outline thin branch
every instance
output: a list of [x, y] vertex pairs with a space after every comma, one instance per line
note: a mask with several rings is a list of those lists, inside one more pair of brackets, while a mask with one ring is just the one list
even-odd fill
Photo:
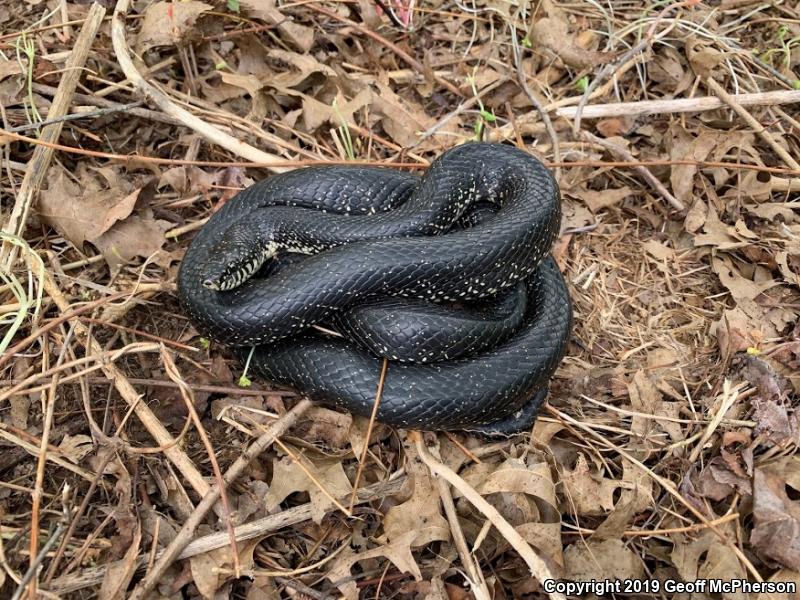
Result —
[[[40, 509], [44, 488], [45, 469], [47, 464], [47, 456], [54, 415], [60, 373], [56, 372], [53, 377], [50, 387], [47, 391], [45, 412], [42, 429], [40, 449], [37, 462], [34, 490], [32, 494], [30, 550], [30, 571], [36, 571], [38, 568], [35, 561], [39, 559], [38, 554], [38, 541]], [[67, 332], [56, 362], [56, 367], [60, 366], [64, 361], [67, 355], [67, 351], [74, 332], [74, 325]], [[30, 580], [29, 594], [32, 599], [36, 596], [37, 581], [35, 577]]]
[[171, 355], [166, 351], [166, 347], [162, 345], [161, 350], [161, 356], [167, 376], [179, 386], [180, 393], [192, 421], [205, 448], [211, 464], [220, 494], [224, 513], [224, 518], [230, 541], [233, 567], [237, 579], [241, 576], [241, 567], [234, 532], [227, 492], [221, 471], [216, 456], [216, 452], [204, 428], [195, 408], [195, 399], [194, 392], [182, 377]]
[[744, 120], [754, 131], [758, 135], [781, 157], [785, 164], [794, 169], [800, 169], [800, 165], [788, 152], [785, 148], [778, 143], [770, 132], [756, 119], [736, 101], [735, 97], [731, 95], [712, 77], [706, 78], [706, 84], [708, 88]]
[[[558, 137], [548, 113], [543, 105], [531, 90], [527, 82], [527, 78], [523, 68], [521, 53], [517, 39], [516, 27], [509, 21], [509, 25], [511, 32], [512, 47], [515, 64], [519, 82], [524, 92], [530, 101], [539, 113], [546, 130], [551, 140], [554, 162], [561, 162], [561, 156]], [[559, 182], [561, 178], [561, 170], [559, 166], [554, 169], [554, 178]]]
[[10, 132], [21, 132], [33, 130], [38, 130], [46, 126], [58, 123], [62, 123], [89, 118], [94, 118], [120, 112], [127, 112], [131, 109], [142, 105], [143, 101], [136, 101], [136, 102], [109, 107], [86, 112], [74, 113], [46, 120], [41, 122], [15, 127], [8, 130]]
[[[111, 380], [122, 398], [131, 406], [139, 419], [158, 444], [166, 448], [164, 453], [189, 482], [194, 490], [201, 496], [207, 495], [210, 487], [196, 467], [181, 448], [173, 444], [174, 438], [146, 404], [140, 401], [141, 397], [120, 369], [114, 363], [106, 363], [101, 367], [106, 376]], [[63, 314], [70, 312], [70, 307], [49, 271], [45, 273], [44, 288]], [[99, 354], [103, 352], [102, 346], [98, 343], [84, 324], [78, 321], [75, 325], [76, 337], [86, 349], [87, 354]]]
[[[477, 600], [487, 600], [491, 598], [485, 579], [474, 557], [468, 548], [464, 534], [459, 521], [450, 486], [444, 478], [438, 476], [436, 480], [441, 501], [450, 526], [450, 531], [463, 567], [466, 572], [471, 591]], [[438, 445], [431, 448], [431, 454], [441, 463], [441, 458]]]
[[364, 441], [364, 446], [362, 450], [350, 500], [350, 510], [352, 511], [356, 497], [356, 494], [365, 464], [369, 446], [370, 439], [376, 419], [381, 400], [383, 389], [388, 368], [388, 361], [385, 357], [383, 360], [376, 393]]
[[[239, 542], [262, 537], [269, 533], [310, 520], [313, 515], [312, 502], [298, 506], [235, 527], [236, 538]], [[79, 573], [54, 580], [51, 591], [64, 594], [96, 585], [102, 581], [108, 569], [114, 567], [115, 563], [113, 563], [91, 568], [85, 568]], [[370, 502], [399, 494], [408, 480], [404, 476], [360, 489], [358, 495], [358, 504]], [[196, 539], [186, 546], [176, 558], [180, 560], [196, 556], [227, 545], [228, 537], [226, 532], [216, 532]], [[140, 569], [146, 565], [148, 557], [143, 555], [137, 559], [137, 564]], [[331, 505], [324, 509], [327, 514], [336, 508]], [[158, 553], [158, 558], [162, 557], [167, 550]], [[344, 503], [348, 498], [344, 497], [339, 500]]]
[[[533, 576], [541, 582], [555, 578], [546, 564], [534, 551], [528, 543], [500, 513], [473, 488], [451, 469], [442, 463], [436, 460], [427, 452], [420, 433], [413, 430], [410, 434], [415, 443], [420, 457], [433, 474], [444, 479], [464, 495], [467, 500], [489, 519], [499, 532], [520, 555], [528, 566]], [[549, 594], [550, 600], [567, 600], [563, 594], [555, 592]]]
[[[722, 108], [727, 105], [720, 97], [710, 96], [703, 97], [661, 100], [654, 100], [588, 105], [583, 109], [582, 118], [600, 118], [624, 116], [637, 116], [708, 111]], [[781, 90], [767, 92], [736, 94], [729, 94], [730, 98], [740, 106], [771, 106], [800, 103], [800, 90]], [[574, 118], [577, 112], [577, 107], [562, 107], [555, 110], [557, 116], [568, 118]]]
[[692, 513], [702, 524], [710, 529], [738, 558], [757, 581], [762, 582], [763, 578], [741, 549], [713, 524], [708, 518], [680, 493], [673, 483], [654, 472], [643, 463], [627, 452], [614, 444], [585, 424], [550, 406], [545, 408], [560, 420], [565, 422], [587, 433], [602, 445], [617, 452], [623, 458], [641, 470], [658, 483], [664, 490]]
[[[666, 187], [644, 166], [635, 166], [634, 169], [644, 177], [662, 196], [670, 205], [678, 211], [682, 213], [686, 209], [684, 204], [666, 189]], [[594, 135], [588, 132], [581, 132], [582, 137], [607, 149], [612, 153], [623, 159], [635, 162], [635, 158], [624, 148], [607, 140]]]
[[66, 527], [61, 523], [49, 538], [41, 550], [32, 560], [30, 567], [23, 577], [15, 592], [10, 600], [19, 600], [28, 584], [32, 582], [42, 563], [53, 545], [62, 535]]

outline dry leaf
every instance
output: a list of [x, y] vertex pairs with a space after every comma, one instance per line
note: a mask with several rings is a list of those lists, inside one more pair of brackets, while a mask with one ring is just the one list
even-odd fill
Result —
[[[337, 558], [326, 574], [327, 578], [335, 583], [351, 578], [351, 568], [355, 563], [379, 557], [385, 557], [403, 573], [411, 573], [417, 581], [422, 579], [421, 573], [411, 552], [411, 546], [417, 536], [417, 532], [409, 531], [392, 542], [367, 551], [356, 554], [350, 548], [346, 548]], [[338, 588], [348, 600], [358, 600], [358, 589], [355, 581], [350, 580], [338, 584]]]
[[752, 399], [753, 410], [753, 418], [757, 424], [753, 431], [755, 435], [766, 434], [765, 439], [777, 445], [782, 445], [798, 438], [798, 425], [796, 412], [790, 413], [786, 403], [772, 399], [765, 399], [756, 397]]
[[797, 217], [795, 213], [791, 209], [780, 203], [763, 203], [761, 204], [745, 204], [744, 207], [748, 212], [762, 219], [770, 221], [775, 220], [779, 217], [786, 223], [792, 223], [796, 221]]
[[593, 213], [595, 213], [604, 208], [618, 204], [635, 193], [629, 186], [623, 186], [622, 188], [602, 190], [598, 191], [586, 189], [574, 189], [569, 191], [568, 194], [579, 199], [584, 202]]
[[[559, 568], [563, 565], [560, 517], [556, 492], [549, 465], [546, 461], [535, 462], [531, 456], [529, 464], [519, 459], [509, 458], [499, 465], [484, 463], [472, 465], [462, 473], [464, 480], [483, 496], [527, 539], [537, 548], [544, 557]], [[455, 492], [454, 497], [461, 497], [461, 493]]]
[[277, 587], [278, 585], [274, 578], [256, 575], [253, 580], [252, 584], [248, 590], [247, 595], [244, 600], [281, 600], [281, 596]]
[[46, 223], [52, 226], [78, 249], [82, 251], [86, 242], [94, 244], [103, 255], [112, 269], [136, 256], [147, 257], [159, 250], [165, 242], [164, 232], [172, 226], [169, 222], [145, 217], [133, 212], [143, 192], [143, 187], [135, 188], [114, 169], [96, 170], [106, 181], [102, 181], [87, 170], [80, 170], [78, 174], [80, 184], [73, 182], [61, 167], [52, 167], [49, 173], [49, 187], [41, 193], [38, 206], [39, 217]]
[[[676, 417], [679, 412], [679, 407], [676, 403], [664, 401], [660, 392], [649, 376], [643, 370], [639, 370], [635, 374], [631, 382], [628, 386], [628, 391], [631, 402], [631, 409], [636, 412], [661, 417]], [[631, 430], [639, 435], [642, 448], [652, 448], [648, 441], [649, 437], [660, 429], [668, 433], [674, 441], [682, 440], [684, 436], [679, 423], [661, 419], [653, 419], [640, 415], [632, 416]]]
[[748, 496], [753, 492], [750, 478], [735, 472], [722, 456], [717, 456], [712, 459], [699, 474], [694, 482], [694, 488], [700, 495], [715, 501], [723, 500], [735, 491]]
[[124, 221], [117, 224], [108, 231], [94, 241], [94, 243], [103, 255], [106, 261], [113, 270], [137, 257], [149, 257], [159, 251], [166, 241], [164, 234], [173, 226], [169, 221], [148, 219], [134, 215]]
[[267, 24], [276, 25], [281, 38], [300, 51], [306, 52], [311, 49], [314, 39], [314, 32], [312, 28], [287, 18], [276, 5], [276, 0], [239, 0], [239, 4], [244, 12], [265, 21]]
[[[671, 158], [675, 160], [683, 160], [688, 159], [696, 161], [706, 160], [710, 152], [719, 145], [719, 136], [708, 132], [704, 132], [694, 137], [676, 123], [672, 123], [667, 140]], [[695, 176], [698, 170], [697, 164], [676, 164], [671, 167], [670, 181], [673, 193], [680, 200], [688, 206], [692, 203], [693, 193], [695, 182]]]
[[[260, 90], [264, 88], [266, 84], [256, 75], [235, 73], [221, 72], [220, 77], [223, 82], [229, 86], [240, 88], [246, 92], [252, 97], [255, 98]], [[206, 93], [206, 95], [211, 101], [220, 102], [242, 94], [220, 93], [219, 88], [215, 88], [211, 94]]]
[[274, 48], [267, 53], [269, 58], [281, 64], [280, 72], [274, 74], [268, 83], [277, 89], [296, 88], [318, 73], [322, 78], [335, 77], [336, 73], [333, 69], [317, 60], [312, 55], [286, 51]]
[[532, 35], [539, 44], [546, 47], [563, 60], [566, 65], [579, 69], [593, 68], [611, 61], [617, 54], [612, 52], [603, 52], [587, 50], [571, 42], [576, 36], [568, 31], [567, 21], [555, 18], [542, 18], [535, 23], [532, 30]]
[[759, 330], [746, 313], [738, 307], [734, 309], [726, 309], [719, 321], [712, 324], [711, 331], [717, 338], [718, 343], [722, 356], [731, 356], [737, 352], [745, 351], [750, 347], [755, 347], [757, 340], [762, 337]]
[[306, 457], [301, 457], [304, 466], [314, 477], [319, 484], [315, 483], [294, 461], [291, 457], [286, 457], [280, 461], [276, 460], [273, 464], [273, 477], [270, 485], [270, 489], [265, 499], [268, 510], [273, 510], [289, 495], [296, 492], [305, 492], [309, 493], [312, 509], [312, 518], [315, 523], [320, 523], [326, 512], [333, 504], [320, 488], [320, 484], [332, 496], [337, 499], [345, 496], [351, 492], [351, 485], [343, 469], [342, 462], [337, 460], [324, 460], [314, 464]]
[[653, 89], [662, 90], [671, 97], [677, 97], [692, 85], [693, 74], [688, 70], [684, 56], [675, 49], [669, 46], [664, 46], [659, 48], [653, 57], [648, 63], [648, 77], [659, 83]]
[[412, 547], [424, 546], [434, 541], [447, 541], [450, 537], [448, 521], [441, 515], [439, 492], [429, 470], [419, 458], [415, 447], [411, 444], [404, 444], [408, 474], [412, 481], [412, 492], [408, 500], [389, 509], [383, 519], [384, 536], [378, 540], [383, 543], [402, 537], [409, 531], [417, 531], [417, 536], [412, 543]]
[[642, 245], [646, 252], [655, 258], [660, 262], [665, 261], [675, 261], [675, 251], [662, 242], [652, 239], [645, 242]]
[[800, 570], [800, 503], [789, 498], [785, 488], [785, 480], [777, 473], [767, 468], [756, 468], [754, 473], [753, 490], [753, 503], [754, 525], [750, 539], [753, 546], [763, 556], [794, 570]]
[[685, 218], [684, 223], [685, 230], [690, 233], [695, 233], [704, 225], [708, 211], [708, 206], [698, 197], [691, 206]]
[[695, 74], [701, 79], [705, 79], [711, 76], [715, 68], [725, 59], [725, 55], [714, 48], [710, 47], [705, 41], [701, 42], [698, 38], [691, 38], [685, 43], [686, 53], [691, 67]]
[[339, 412], [320, 406], [315, 406], [305, 413], [304, 418], [294, 429], [296, 435], [307, 442], [313, 443], [322, 442], [330, 448], [339, 449], [346, 448], [349, 444], [353, 420], [353, 416], [348, 413]]
[[80, 434], [78, 435], [65, 435], [58, 447], [63, 456], [75, 464], [79, 464], [82, 459], [93, 449], [93, 442], [90, 436]]
[[604, 477], [598, 473], [590, 471], [585, 455], [580, 453], [575, 468], [571, 471], [566, 470], [561, 473], [561, 480], [564, 490], [564, 500], [562, 504], [562, 511], [577, 515], [599, 515], [604, 514], [613, 509], [614, 505], [613, 495], [615, 490], [620, 486], [618, 482]]
[[[671, 557], [674, 565], [683, 581], [695, 581], [701, 579], [720, 579], [726, 581], [737, 579], [747, 579], [747, 574], [736, 555], [730, 547], [721, 543], [715, 532], [706, 529], [696, 538], [688, 541], [680, 536], [676, 536], [673, 541], [674, 545]], [[718, 530], [730, 538], [735, 540], [734, 535], [731, 522], [716, 526]], [[722, 595], [727, 600], [747, 600], [747, 595], [739, 592]]]
[[397, 143], [402, 146], [412, 146], [418, 139], [418, 133], [423, 132], [432, 127], [435, 121], [425, 113], [422, 107], [417, 104], [401, 98], [387, 85], [377, 82], [379, 92], [375, 97], [372, 105], [375, 112], [382, 116], [381, 123], [387, 134]]
[[565, 201], [562, 208], [564, 227], [570, 229], [579, 229], [595, 222], [595, 218], [589, 208], [575, 202]]
[[313, 132], [325, 123], [329, 123], [337, 127], [341, 125], [343, 120], [347, 123], [353, 123], [353, 113], [370, 104], [373, 100], [373, 92], [366, 86], [352, 99], [347, 102], [342, 95], [337, 95], [335, 108], [332, 104], [325, 104], [309, 96], [295, 91], [291, 94], [302, 98], [303, 108], [302, 115], [306, 131]]
[[613, 117], [599, 120], [594, 127], [604, 138], [623, 137], [629, 134], [635, 129], [637, 122], [635, 118], [630, 116], [622, 116], [618, 117]]
[[515, 526], [515, 530], [536, 550], [540, 557], [544, 558], [551, 567], [555, 567], [556, 575], [563, 572], [564, 567], [563, 544], [560, 519], [556, 522], [530, 522]]
[[771, 278], [760, 282], [754, 281], [741, 275], [740, 271], [734, 266], [732, 260], [728, 257], [719, 255], [712, 258], [712, 267], [714, 271], [719, 277], [720, 281], [730, 292], [732, 297], [737, 301], [744, 300], [752, 300], [762, 293], [766, 290], [780, 284]]
[[789, 266], [790, 258], [790, 253], [786, 251], [782, 251], [775, 254], [775, 260], [778, 265], [786, 283], [800, 287], [800, 274], [794, 272]]
[[12, 75], [18, 75], [23, 73], [23, 69], [27, 66], [24, 60], [21, 62], [14, 60], [4, 60], [0, 62], [0, 81]]
[[200, 15], [207, 11], [212, 10], [214, 6], [195, 0], [184, 0], [180, 2], [169, 2], [165, 1], [152, 3], [146, 8], [137, 41], [138, 50], [142, 52], [157, 46], [176, 45], [182, 42], [189, 33]]
[[652, 507], [654, 503], [653, 492], [653, 481], [648, 473], [627, 460], [622, 459], [623, 473], [620, 486], [621, 492], [620, 499], [615, 507], [615, 511], [623, 505], [628, 505], [633, 514], [638, 514]]
[[[800, 589], [800, 572], [789, 569], [780, 569], [766, 580], [771, 582], [794, 583], [796, 589]], [[779, 593], [760, 593], [756, 596], [756, 600], [797, 600], [797, 593]]]
[[695, 235], [693, 239], [695, 246], [713, 246], [719, 250], [732, 250], [749, 246], [750, 242], [740, 236], [735, 227], [732, 227], [720, 221], [716, 211], [710, 204], [705, 211], [702, 225], [703, 233]]
[[116, 222], [129, 216], [133, 210], [140, 190], [130, 192], [122, 191], [123, 183], [119, 182], [118, 189], [110, 190], [85, 170], [78, 173], [81, 184], [75, 183], [60, 167], [52, 167], [48, 173], [49, 188], [41, 193], [38, 209], [40, 217], [48, 224], [53, 226], [77, 248], [82, 249], [85, 241], [93, 242], [110, 229]]
[[[232, 569], [231, 548], [227, 546], [202, 553], [189, 558], [189, 563], [193, 580], [198, 590], [203, 597], [210, 600], [217, 600], [219, 591], [232, 579], [232, 575], [224, 574], [220, 569]], [[245, 576], [252, 572], [254, 565], [253, 553], [261, 540], [257, 538], [237, 543], [237, 552], [242, 572]], [[227, 594], [223, 594], [224, 598], [231, 597]]]
[[645, 575], [644, 567], [640, 558], [633, 552], [619, 539], [608, 539], [600, 541], [590, 539], [585, 541], [579, 541], [567, 547], [564, 552], [565, 568], [565, 579], [574, 581], [642, 579]]

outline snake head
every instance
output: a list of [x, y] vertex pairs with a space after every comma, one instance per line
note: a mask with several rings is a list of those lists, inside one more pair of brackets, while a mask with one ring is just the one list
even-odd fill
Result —
[[239, 287], [259, 270], [263, 264], [277, 253], [278, 247], [276, 243], [269, 243], [264, 246], [229, 242], [218, 244], [214, 249], [202, 269], [204, 276], [202, 284], [206, 288], [218, 291], [226, 291]]

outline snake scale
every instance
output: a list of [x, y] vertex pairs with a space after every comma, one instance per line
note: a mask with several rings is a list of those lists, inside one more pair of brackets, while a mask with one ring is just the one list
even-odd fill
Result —
[[[548, 381], [566, 351], [572, 324], [571, 305], [565, 282], [549, 252], [560, 228], [560, 196], [557, 184], [542, 163], [522, 150], [502, 144], [466, 143], [441, 154], [420, 177], [392, 169], [358, 166], [309, 167], [272, 176], [238, 193], [210, 218], [187, 249], [178, 276], [178, 298], [200, 333], [227, 345], [261, 377], [296, 389], [313, 399], [367, 416], [371, 413], [384, 356], [389, 360], [377, 419], [399, 427], [509, 434], [530, 426], [546, 396]], [[339, 331], [344, 338], [320, 332], [310, 326], [321, 325]], [[279, 260], [287, 251], [303, 259]]]

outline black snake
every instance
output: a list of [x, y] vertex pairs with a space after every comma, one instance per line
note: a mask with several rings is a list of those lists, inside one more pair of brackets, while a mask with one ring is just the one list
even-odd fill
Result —
[[[310, 167], [273, 176], [240, 192], [211, 217], [187, 249], [178, 277], [179, 299], [200, 333], [231, 346], [244, 361], [256, 345], [249, 367], [266, 379], [292, 387], [314, 399], [367, 416], [372, 411], [383, 357], [390, 359], [377, 418], [398, 426], [427, 429], [465, 429], [507, 434], [530, 425], [546, 395], [548, 381], [566, 351], [571, 329], [571, 304], [563, 278], [549, 253], [560, 227], [560, 196], [556, 182], [541, 162], [519, 149], [501, 144], [468, 143], [449, 150], [433, 162], [421, 178], [396, 170], [358, 166]], [[312, 255], [283, 265], [275, 256], [285, 251]], [[331, 336], [309, 328], [317, 323], [340, 330], [346, 337]], [[469, 221], [487, 202], [495, 208]]]

